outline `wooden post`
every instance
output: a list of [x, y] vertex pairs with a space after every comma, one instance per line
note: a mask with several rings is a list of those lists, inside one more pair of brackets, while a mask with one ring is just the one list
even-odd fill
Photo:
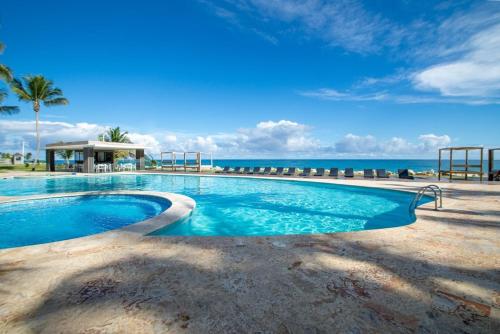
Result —
[[483, 180], [483, 150], [485, 149], [481, 148], [480, 151], [480, 182], [484, 181]]
[[439, 155], [438, 172], [438, 179], [440, 182], [441, 178], [441, 165], [442, 153], [442, 149], [439, 149]]
[[489, 149], [488, 152], [488, 181], [493, 181], [493, 177], [494, 161], [494, 151], [493, 149]]
[[468, 178], [468, 149], [466, 149], [465, 152], [465, 180], [469, 179]]
[[449, 154], [450, 161], [449, 176], [449, 180], [452, 181], [453, 169], [453, 148], [450, 148], [450, 156]]

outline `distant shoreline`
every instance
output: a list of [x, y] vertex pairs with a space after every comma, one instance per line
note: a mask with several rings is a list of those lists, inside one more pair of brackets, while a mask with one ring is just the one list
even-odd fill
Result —
[[[213, 159], [213, 166], [222, 168], [228, 166], [232, 168], [237, 167], [295, 167], [301, 169], [306, 167], [315, 168], [323, 168], [328, 169], [335, 167], [341, 170], [348, 168], [352, 168], [356, 171], [363, 171], [363, 169], [385, 169], [392, 172], [397, 172], [398, 169], [409, 169], [419, 173], [437, 173], [439, 163], [437, 159]], [[443, 166], [446, 170], [450, 160], [442, 160]], [[487, 173], [487, 160], [485, 160], [483, 172]], [[495, 160], [495, 167], [500, 168], [500, 160]], [[64, 160], [57, 159], [55, 164], [64, 164]], [[210, 164], [210, 160], [203, 160], [203, 164], [207, 165]], [[470, 163], [477, 163], [479, 160], [470, 159]], [[459, 165], [463, 160], [457, 160], [453, 161]]]

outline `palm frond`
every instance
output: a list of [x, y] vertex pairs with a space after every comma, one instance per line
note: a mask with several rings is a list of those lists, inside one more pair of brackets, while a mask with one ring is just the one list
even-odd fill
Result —
[[61, 98], [56, 98], [49, 100], [44, 101], [44, 105], [47, 106], [54, 106], [65, 105], [69, 104], [69, 100], [63, 97], [59, 97]]
[[0, 114], [5, 115], [9, 115], [14, 114], [19, 112], [19, 107], [15, 106], [3, 106], [2, 103], [3, 101], [8, 95], [6, 91], [2, 89], [0, 89]]
[[16, 78], [14, 78], [11, 83], [11, 88], [14, 93], [18, 96], [19, 100], [27, 101], [31, 101], [32, 99], [30, 95], [27, 91], [22, 81]]
[[57, 88], [51, 88], [45, 95], [45, 97], [48, 99], [54, 97], [59, 97], [63, 95], [63, 93], [61, 89]]
[[63, 93], [61, 89], [53, 87], [53, 82], [40, 75], [29, 75], [22, 78], [22, 80], [14, 79], [11, 84], [13, 91], [18, 95], [19, 99], [24, 101], [43, 102], [45, 106], [65, 105], [69, 103], [67, 99], [63, 97]]
[[105, 137], [106, 141], [113, 142], [127, 143], [131, 143], [130, 139], [128, 137], [128, 132], [121, 132], [120, 127], [115, 127], [117, 128], [112, 128], [108, 129], [106, 134]]
[[12, 81], [13, 77], [13, 75], [11, 69], [7, 66], [3, 64], [0, 64], [0, 78], [8, 82]]
[[0, 54], [4, 52], [3, 51], [5, 50], [5, 44], [1, 42], [0, 43]]
[[19, 107], [15, 106], [0, 106], [0, 114], [6, 115], [10, 115], [15, 114], [19, 112]]

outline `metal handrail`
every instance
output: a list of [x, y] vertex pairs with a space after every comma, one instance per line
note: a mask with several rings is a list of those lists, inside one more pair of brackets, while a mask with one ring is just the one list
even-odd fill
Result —
[[[436, 210], [438, 210], [438, 197], [439, 197], [439, 208], [442, 208], [442, 190], [438, 185], [432, 184], [420, 188], [419, 190], [415, 196], [409, 207], [409, 211], [415, 210], [418, 204], [418, 203], [425, 193], [428, 190], [432, 191], [434, 195], [435, 209]], [[438, 192], [439, 192], [439, 196], [438, 196]]]

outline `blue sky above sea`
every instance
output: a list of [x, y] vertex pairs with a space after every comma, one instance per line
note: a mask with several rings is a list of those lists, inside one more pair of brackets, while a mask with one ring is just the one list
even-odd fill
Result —
[[[283, 158], [306, 157], [333, 158], [437, 158], [437, 147], [453, 145], [471, 145], [498, 146], [500, 141], [497, 118], [500, 100], [500, 1], [264, 1], [260, 0], [190, 1], [49, 1], [5, 2], [0, 9], [0, 38], [7, 47], [0, 61], [10, 66], [18, 76], [41, 73], [54, 81], [71, 101], [68, 107], [42, 108], [42, 142], [94, 139], [109, 126], [119, 126], [129, 132], [132, 141], [147, 144], [153, 154], [163, 150], [201, 150], [222, 158]], [[17, 116], [0, 116], [0, 151], [19, 151], [22, 140], [33, 149], [34, 114], [29, 106], [20, 103], [21, 111]], [[7, 103], [19, 103], [12, 95]]]

